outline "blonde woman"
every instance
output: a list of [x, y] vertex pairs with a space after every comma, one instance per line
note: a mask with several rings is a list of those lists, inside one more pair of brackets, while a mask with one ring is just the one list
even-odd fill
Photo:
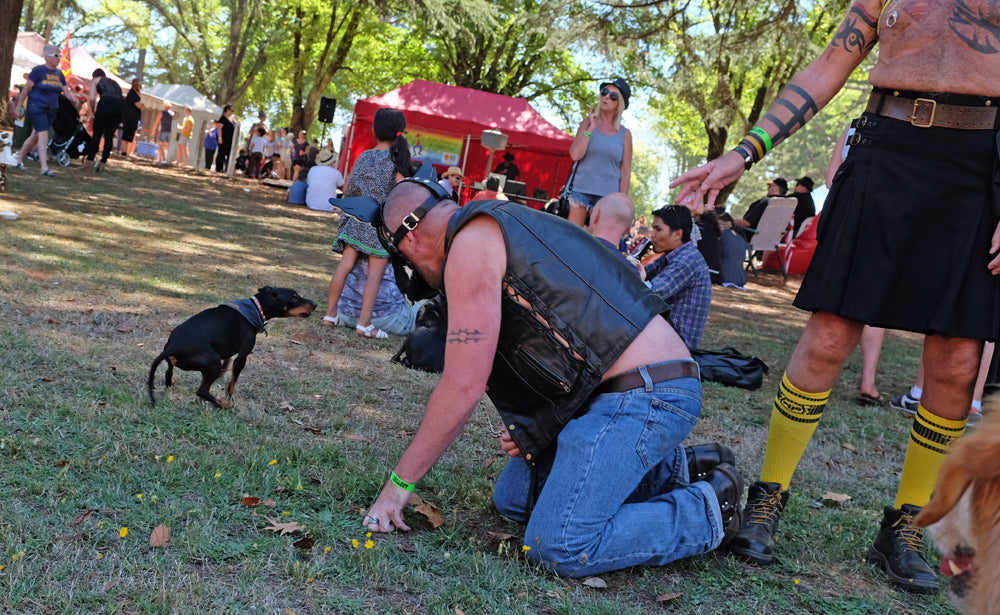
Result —
[[621, 125], [623, 111], [628, 108], [631, 91], [624, 79], [617, 78], [612, 81], [603, 83], [599, 87], [600, 97], [596, 111], [592, 106], [578, 128], [574, 141], [570, 148], [570, 158], [576, 162], [575, 169], [567, 185], [570, 206], [568, 219], [579, 226], [584, 226], [588, 213], [600, 198], [615, 192], [628, 194], [630, 185], [632, 146], [632, 133]]

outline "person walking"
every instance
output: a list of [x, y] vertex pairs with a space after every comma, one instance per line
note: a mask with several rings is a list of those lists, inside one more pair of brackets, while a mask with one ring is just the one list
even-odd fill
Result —
[[[107, 77], [103, 69], [99, 68], [93, 71], [89, 94], [90, 107], [95, 109], [93, 122], [94, 132], [85, 152], [85, 161], [81, 168], [98, 172], [104, 171], [113, 146], [115, 132], [120, 124], [125, 102], [122, 90], [118, 83]], [[103, 139], [103, 146], [100, 162], [95, 162], [96, 152]]]
[[32, 132], [23, 144], [17, 155], [17, 168], [24, 169], [23, 161], [25, 154], [35, 148], [37, 152], [42, 176], [55, 176], [55, 172], [47, 166], [47, 149], [49, 137], [49, 130], [55, 118], [58, 107], [58, 98], [61, 93], [72, 101], [73, 93], [67, 83], [62, 71], [58, 69], [60, 50], [56, 45], [46, 45], [43, 49], [44, 64], [36, 66], [30, 72], [23, 87], [14, 102], [13, 114], [14, 118], [28, 117], [32, 124]]

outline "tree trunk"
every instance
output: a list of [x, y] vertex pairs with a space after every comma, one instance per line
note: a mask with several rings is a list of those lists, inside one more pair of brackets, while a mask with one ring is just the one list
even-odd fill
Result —
[[[13, 56], [23, 4], [23, 0], [0, 0], [0, 83], [5, 84], [4, 89], [5, 93], [10, 91], [10, 84], [9, 77], [13, 63]], [[5, 95], [4, 102], [0, 107], [0, 126], [10, 126], [12, 121]]]

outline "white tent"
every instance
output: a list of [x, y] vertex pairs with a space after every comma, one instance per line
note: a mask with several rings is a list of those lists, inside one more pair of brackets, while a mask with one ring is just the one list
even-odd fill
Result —
[[[154, 141], [158, 131], [157, 124], [165, 102], [169, 102], [174, 113], [174, 120], [171, 133], [168, 160], [175, 160], [176, 142], [185, 107], [191, 108], [195, 124], [189, 149], [189, 164], [196, 168], [203, 168], [203, 139], [208, 129], [222, 113], [222, 109], [190, 85], [172, 84], [158, 84], [142, 90], [141, 96], [144, 107], [142, 115], [142, 124]], [[230, 155], [230, 169], [235, 162], [235, 156]]]
[[25, 76], [36, 66], [44, 64], [44, 58], [40, 55], [35, 53], [20, 42], [16, 42], [13, 57], [13, 62], [11, 67], [10, 82], [10, 86], [21, 85], [25, 83]]

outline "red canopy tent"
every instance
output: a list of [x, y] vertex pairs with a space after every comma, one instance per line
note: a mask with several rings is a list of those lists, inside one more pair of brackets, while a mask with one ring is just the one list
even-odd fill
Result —
[[[440, 173], [449, 166], [461, 167], [465, 176], [463, 185], [485, 180], [490, 150], [481, 145], [482, 131], [489, 129], [498, 130], [509, 137], [505, 151], [513, 154], [528, 196], [532, 197], [537, 189], [544, 191], [547, 198], [554, 197], [566, 181], [571, 165], [568, 149], [574, 138], [547, 121], [522, 98], [516, 98], [421, 80], [415, 80], [405, 86], [381, 95], [358, 101], [339, 161], [340, 170], [346, 174], [360, 154], [376, 144], [372, 128], [375, 111], [383, 106], [401, 110], [407, 118], [406, 136], [414, 159], [432, 162]], [[492, 162], [493, 168], [502, 161], [502, 154], [497, 153]]]

